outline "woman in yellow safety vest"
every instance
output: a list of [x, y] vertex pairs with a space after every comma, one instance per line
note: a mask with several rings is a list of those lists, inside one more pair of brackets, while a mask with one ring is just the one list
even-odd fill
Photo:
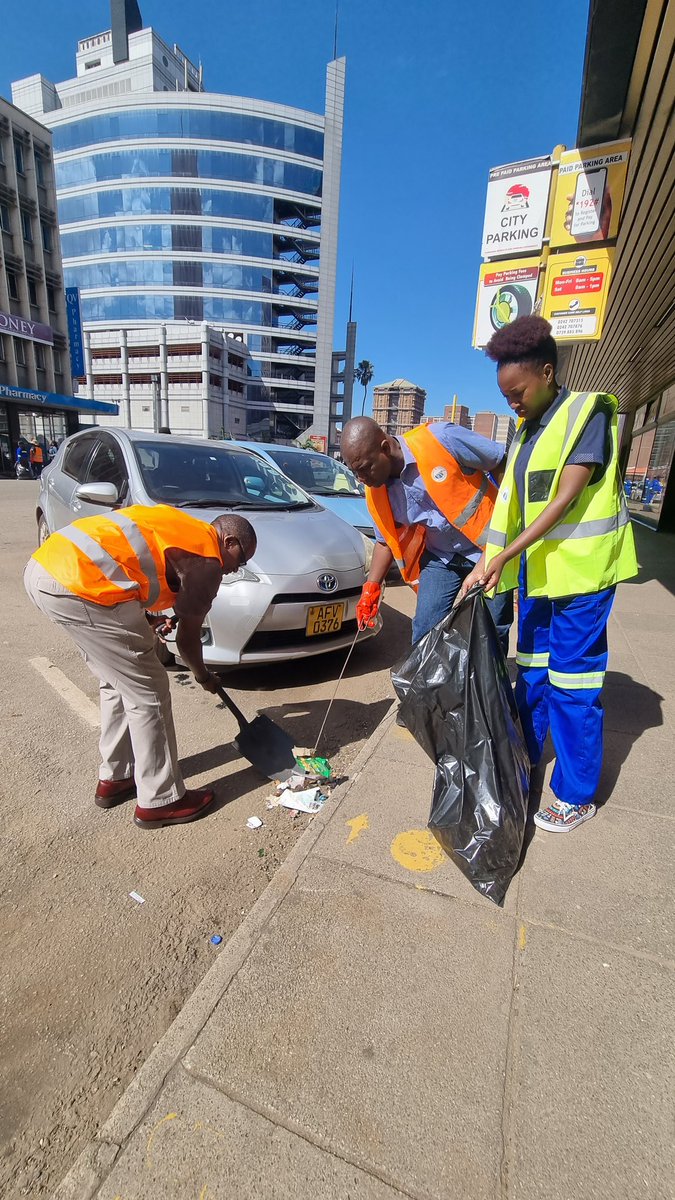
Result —
[[478, 581], [489, 591], [519, 589], [516, 698], [532, 764], [539, 762], [549, 729], [556, 753], [550, 799], [533, 818], [539, 827], [556, 832], [569, 832], [596, 813], [592, 801], [598, 785], [602, 761], [603, 711], [600, 697], [607, 663], [607, 624], [617, 583], [638, 573], [634, 543], [618, 467], [617, 401], [613, 396], [596, 392], [572, 393], [556, 380], [557, 348], [548, 323], [540, 317], [521, 317], [494, 334], [485, 351], [497, 365], [497, 386], [522, 422], [514, 437], [486, 541], [484, 557], [461, 587], [460, 598]]

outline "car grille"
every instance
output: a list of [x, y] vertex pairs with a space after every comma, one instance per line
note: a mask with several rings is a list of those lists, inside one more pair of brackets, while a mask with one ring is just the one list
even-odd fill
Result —
[[331, 593], [319, 591], [308, 593], [286, 593], [276, 594], [271, 601], [272, 604], [280, 604], [301, 603], [306, 604], [331, 603], [360, 595], [362, 588], [358, 587], [336, 591]]
[[352, 635], [356, 634], [357, 623], [355, 619], [344, 621], [340, 630], [335, 632], [307, 637], [304, 629], [261, 631], [254, 634], [243, 649], [242, 656], [248, 653], [268, 650], [289, 648], [307, 643], [324, 644], [344, 638], [345, 634]]

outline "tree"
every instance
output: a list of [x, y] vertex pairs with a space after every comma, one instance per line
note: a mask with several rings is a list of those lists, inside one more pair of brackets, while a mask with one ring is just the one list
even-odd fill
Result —
[[357, 365], [355, 369], [354, 376], [357, 382], [361, 383], [364, 388], [364, 394], [362, 406], [362, 411], [361, 415], [364, 415], [368, 387], [374, 375], [374, 365], [368, 360], [361, 360]]

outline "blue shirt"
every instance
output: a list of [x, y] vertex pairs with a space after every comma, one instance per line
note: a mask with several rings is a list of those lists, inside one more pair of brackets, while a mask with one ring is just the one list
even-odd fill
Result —
[[[450, 523], [429, 495], [412, 452], [404, 438], [397, 438], [404, 458], [404, 466], [399, 477], [388, 480], [386, 486], [394, 520], [398, 526], [423, 525], [426, 529], [426, 549], [437, 558], [448, 563], [457, 553], [474, 562], [478, 562], [481, 552], [475, 544]], [[455, 459], [466, 475], [479, 470], [486, 474], [496, 469], [503, 461], [505, 454], [504, 447], [450, 422], [438, 422], [426, 428]], [[386, 541], [374, 525], [376, 540], [382, 544]]]
[[[611, 454], [611, 443], [610, 432], [611, 410], [600, 408], [593, 414], [584, 427], [566, 461], [566, 465], [595, 465], [596, 469], [592, 477], [593, 483], [601, 478], [608, 465]], [[536, 442], [555, 414], [569, 398], [570, 394], [569, 390], [563, 386], [551, 405], [540, 417], [526, 421], [523, 430], [523, 442], [515, 460], [514, 471], [515, 482], [522, 511], [525, 497], [525, 475]]]

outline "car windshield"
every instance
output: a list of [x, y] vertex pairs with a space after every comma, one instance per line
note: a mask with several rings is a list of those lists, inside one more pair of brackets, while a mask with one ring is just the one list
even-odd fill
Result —
[[333, 496], [359, 496], [363, 494], [355, 476], [344, 464], [333, 459], [327, 455], [309, 452], [299, 453], [288, 453], [282, 447], [273, 450], [266, 448], [268, 453], [287, 476], [306, 491], [316, 495]]
[[249, 452], [221, 445], [167, 441], [133, 441], [133, 447], [147, 493], [153, 500], [183, 507], [227, 507], [250, 510], [312, 508], [312, 501], [278, 470]]

